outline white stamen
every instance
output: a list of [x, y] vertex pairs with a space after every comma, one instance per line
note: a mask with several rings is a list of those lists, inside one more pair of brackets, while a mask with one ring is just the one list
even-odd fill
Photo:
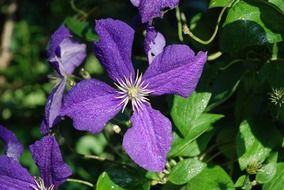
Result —
[[31, 188], [34, 190], [53, 190], [56, 188], [54, 187], [56, 186], [52, 185], [49, 187], [45, 187], [45, 185], [43, 179], [39, 177], [35, 177], [34, 180], [36, 184], [37, 185], [31, 185]]
[[141, 109], [143, 103], [148, 103], [149, 99], [145, 96], [148, 96], [152, 91], [148, 89], [147, 88], [149, 84], [145, 84], [145, 83], [142, 79], [142, 74], [140, 74], [138, 70], [134, 82], [132, 77], [131, 75], [129, 79], [125, 77], [124, 78], [123, 80], [119, 79], [116, 80], [115, 87], [116, 85], [118, 89], [118, 93], [121, 94], [115, 98], [120, 99], [121, 99], [121, 101], [119, 105], [123, 105], [122, 113], [124, 111], [129, 101], [131, 101], [133, 109], [137, 110]]

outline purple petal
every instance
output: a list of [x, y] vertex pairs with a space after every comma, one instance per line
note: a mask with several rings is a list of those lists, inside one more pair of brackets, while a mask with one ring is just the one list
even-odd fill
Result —
[[133, 5], [137, 7], [139, 6], [140, 2], [140, 0], [130, 0]]
[[132, 128], [128, 129], [123, 139], [123, 146], [126, 151], [133, 160], [140, 166], [148, 170], [159, 172], [163, 170], [165, 166], [166, 162], [166, 156], [170, 148], [171, 143], [172, 139], [171, 128], [171, 122], [164, 116], [158, 111], [153, 109], [150, 105], [143, 105], [140, 111], [134, 111], [133, 115], [131, 118]]
[[117, 99], [118, 94], [113, 88], [102, 82], [94, 79], [90, 80], [86, 80], [82, 81], [72, 88], [69, 92], [64, 98], [64, 102], [61, 113], [63, 116], [66, 115], [73, 119], [73, 124], [76, 129], [81, 130], [88, 131], [92, 133], [97, 133], [101, 131], [106, 123], [118, 113], [122, 109], [122, 105], [120, 105], [121, 100]]
[[189, 47], [185, 45], [174, 45], [166, 47], [163, 53], [159, 54], [149, 66], [144, 75], [143, 78], [148, 85], [148, 89], [152, 91], [152, 95], [172, 94], [176, 94], [185, 97], [189, 96], [196, 87], [197, 85], [203, 69], [203, 67], [207, 59], [207, 56], [205, 52], [200, 52], [195, 56], [193, 51]]
[[64, 39], [68, 37], [71, 37], [71, 35], [70, 31], [66, 27], [62, 25], [63, 26], [61, 26], [53, 33], [49, 42], [48, 53], [48, 57], [52, 56], [53, 53], [54, 55], [57, 48]]
[[108, 19], [104, 19], [96, 21], [96, 31], [100, 39], [99, 42], [94, 43], [94, 49], [97, 56], [100, 61], [104, 66], [110, 77], [115, 81], [119, 79], [134, 77], [135, 74], [131, 59], [132, 46], [134, 37], [134, 30], [124, 22], [118, 20]]
[[17, 161], [12, 158], [5, 156], [0, 156], [0, 190], [32, 190], [31, 186], [36, 184], [35, 183], [34, 178], [30, 175], [28, 171], [20, 165]]
[[5, 155], [11, 158], [12, 158], [17, 161], [20, 157], [23, 151], [23, 145], [18, 141], [16, 137], [12, 132], [0, 125], [0, 141], [1, 139], [4, 143], [5, 147]]
[[72, 74], [75, 68], [79, 66], [84, 60], [86, 56], [86, 46], [85, 44], [81, 44], [75, 41], [70, 38], [67, 38], [62, 41], [59, 46], [60, 50], [61, 61], [65, 72], [68, 74]]
[[85, 44], [81, 44], [75, 41], [71, 38], [72, 36], [70, 32], [66, 27], [62, 26], [52, 35], [50, 42], [50, 45], [48, 51], [48, 60], [49, 62], [53, 67], [61, 76], [65, 76], [67, 74], [72, 74], [72, 73], [76, 67], [77, 67], [82, 63], [86, 56], [86, 46]]
[[53, 185], [57, 186], [64, 182], [72, 173], [70, 169], [67, 164], [63, 161], [59, 146], [54, 136], [47, 136], [45, 137], [44, 137], [40, 140], [35, 142], [34, 144], [30, 145], [30, 150], [32, 154], [33, 159], [38, 167], [42, 178], [46, 187]]
[[59, 116], [62, 103], [63, 96], [66, 83], [66, 78], [63, 78], [59, 83], [53, 90], [49, 96], [47, 102], [45, 109], [45, 117], [41, 125], [41, 127], [40, 129], [42, 134], [47, 134], [52, 127], [56, 124], [57, 119]]
[[[178, 5], [179, 1], [180, 0], [140, 0], [139, 7], [139, 12], [141, 16], [142, 20], [143, 23], [150, 22], [153, 18], [162, 16], [162, 10], [166, 8], [168, 8], [172, 9]], [[136, 0], [134, 3], [132, 2], [134, 5], [137, 4]]]
[[166, 42], [164, 36], [160, 33], [155, 30], [154, 27], [151, 26], [147, 28], [146, 35], [144, 43], [144, 47], [147, 57], [148, 55], [148, 60], [149, 64], [151, 64], [155, 57], [160, 54], [163, 50], [166, 44]]

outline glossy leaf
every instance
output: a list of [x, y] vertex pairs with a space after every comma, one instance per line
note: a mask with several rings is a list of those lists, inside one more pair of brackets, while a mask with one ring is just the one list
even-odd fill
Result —
[[250, 46], [261, 45], [272, 43], [279, 42], [283, 40], [284, 27], [283, 28], [284, 20], [284, 16], [272, 6], [268, 3], [262, 0], [244, 0], [240, 1], [229, 10], [227, 17], [223, 26], [223, 30], [221, 36], [221, 49], [226, 52], [233, 53], [231, 52], [236, 52]]
[[211, 125], [223, 117], [222, 115], [214, 114], [202, 114], [199, 119], [196, 120], [193, 126], [189, 129], [188, 130], [188, 134], [186, 137], [179, 141], [174, 141], [172, 145], [172, 147], [169, 153], [167, 154], [170, 156], [179, 156], [183, 154], [183, 153], [191, 143], [199, 137], [204, 133], [214, 128], [212, 127], [214, 126]]
[[114, 183], [107, 173], [105, 172], [103, 172], [98, 179], [96, 186], [96, 189], [99, 190], [104, 190], [108, 189], [117, 190], [125, 190], [125, 189]]
[[206, 166], [206, 164], [198, 160], [194, 159], [188, 159], [178, 162], [178, 163], [172, 170], [168, 178], [170, 182], [171, 182], [174, 184], [181, 185], [186, 183], [201, 172]]
[[175, 96], [173, 106], [171, 111], [171, 115], [175, 124], [184, 136], [187, 136], [189, 130], [192, 125], [192, 121], [196, 120], [204, 111], [210, 99], [211, 95], [210, 93], [198, 93], [194, 92], [190, 97], [186, 98], [181, 97], [179, 96]]
[[275, 163], [270, 163], [266, 165], [265, 165], [257, 172], [256, 177], [256, 181], [259, 183], [266, 183], [272, 180], [274, 177], [276, 173], [277, 168], [277, 164]]
[[[263, 125], [252, 123], [254, 122], [243, 121], [240, 125], [239, 132], [237, 138], [237, 152], [238, 160], [241, 170], [246, 168], [255, 170], [252, 172], [256, 172], [258, 170], [258, 166], [268, 157], [270, 152], [275, 145], [278, 144], [281, 138], [276, 130], [273, 125], [269, 126], [268, 124]], [[270, 127], [269, 131], [264, 127]], [[268, 142], [267, 139], [271, 139]]]
[[263, 190], [281, 190], [283, 189], [284, 179], [284, 163], [282, 162], [283, 163], [278, 163], [276, 167], [277, 167], [277, 170], [275, 175], [274, 178], [263, 186]]
[[284, 12], [284, 4], [283, 0], [269, 0], [267, 1], [273, 4], [283, 12]]
[[219, 166], [213, 166], [209, 167], [204, 168], [202, 172], [197, 175], [197, 176], [190, 180], [185, 189], [186, 190], [213, 190], [218, 189], [234, 190], [234, 184], [230, 177], [224, 170], [224, 169]]
[[209, 4], [209, 8], [222, 7], [226, 6], [230, 1], [231, 0], [211, 0]]
[[96, 189], [99, 190], [105, 190], [109, 189], [114, 190], [148, 190], [150, 189], [150, 185], [142, 176], [140, 172], [135, 171], [132, 169], [114, 167], [116, 168], [111, 168], [101, 174], [97, 182]]

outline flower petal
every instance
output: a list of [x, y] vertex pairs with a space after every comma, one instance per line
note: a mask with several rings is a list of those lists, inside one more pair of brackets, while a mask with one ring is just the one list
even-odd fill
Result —
[[106, 123], [108, 121], [112, 118], [121, 110], [123, 105], [120, 105], [121, 100], [117, 98], [118, 94], [113, 88], [102, 82], [94, 79], [82, 81], [72, 88], [69, 92], [64, 98], [64, 103], [62, 108], [61, 115], [66, 115], [73, 119], [73, 124], [76, 129], [81, 130], [88, 131], [92, 133], [97, 133], [101, 131]]
[[164, 36], [160, 33], [155, 30], [154, 27], [151, 26], [147, 28], [146, 35], [144, 43], [144, 47], [147, 57], [148, 55], [148, 60], [149, 64], [151, 64], [155, 57], [160, 54], [163, 50], [166, 44], [166, 42]]
[[100, 61], [104, 66], [110, 77], [115, 81], [118, 79], [130, 78], [132, 76], [133, 78], [135, 74], [131, 59], [132, 46], [134, 37], [134, 30], [124, 22], [118, 20], [108, 19], [101, 20], [97, 20], [95, 29], [98, 34], [100, 41], [94, 43], [94, 50], [97, 56]]
[[18, 141], [16, 137], [12, 132], [0, 125], [0, 141], [1, 139], [4, 143], [5, 149], [5, 155], [9, 157], [14, 159], [14, 160], [18, 161], [23, 151], [23, 145]]
[[134, 111], [133, 115], [131, 118], [132, 128], [128, 129], [123, 139], [123, 146], [126, 151], [133, 160], [140, 166], [148, 170], [159, 172], [163, 170], [165, 166], [166, 162], [166, 156], [170, 148], [171, 143], [172, 139], [171, 128], [171, 122], [164, 116], [158, 111], [153, 109], [150, 105], [144, 104], [140, 111]]
[[77, 42], [70, 38], [67, 38], [62, 41], [59, 46], [60, 50], [60, 57], [64, 70], [67, 74], [72, 74], [75, 68], [79, 66], [84, 60], [86, 56], [86, 45], [81, 43]]
[[34, 178], [30, 175], [28, 171], [20, 165], [18, 161], [17, 161], [12, 158], [5, 156], [0, 156], [0, 190], [32, 190], [31, 185], [35, 185], [35, 183]]
[[71, 37], [71, 35], [70, 31], [66, 27], [62, 25], [63, 26], [61, 26], [53, 33], [49, 42], [48, 53], [48, 57], [52, 56], [53, 53], [54, 55], [57, 48], [64, 39], [68, 37]]
[[59, 53], [57, 51], [60, 44], [65, 38], [71, 37], [71, 34], [69, 30], [63, 25], [62, 25], [53, 33], [49, 42], [48, 51], [48, 61], [51, 66], [61, 75], [62, 75], [61, 71], [60, 70], [60, 66], [58, 60], [56, 60], [57, 57]]
[[172, 45], [166, 47], [164, 51], [156, 57], [150, 66], [149, 66], [144, 75], [143, 78], [148, 85], [148, 89], [152, 91], [152, 95], [173, 94], [177, 94], [185, 97], [190, 95], [197, 85], [203, 69], [203, 67], [207, 59], [207, 56], [205, 52], [200, 52], [195, 56], [193, 51], [189, 47], [185, 45]]
[[35, 142], [34, 144], [30, 145], [30, 150], [32, 154], [33, 159], [38, 167], [42, 178], [46, 187], [53, 185], [57, 186], [64, 182], [72, 173], [70, 169], [67, 164], [63, 161], [59, 146], [54, 136], [45, 136], [40, 140]]
[[42, 122], [41, 127], [40, 129], [42, 134], [47, 134], [51, 128], [55, 125], [58, 119], [60, 112], [64, 91], [66, 84], [66, 78], [63, 78], [59, 83], [52, 91], [48, 98], [45, 109], [45, 116], [43, 121]]
[[72, 36], [70, 32], [66, 27], [62, 26], [52, 35], [50, 42], [49, 48], [48, 51], [48, 60], [49, 62], [58, 73], [59, 75], [64, 76], [67, 74], [72, 74], [72, 73], [76, 67], [77, 67], [82, 63], [86, 56], [86, 45], [75, 41], [71, 38]]
[[130, 0], [133, 5], [137, 7], [139, 6], [140, 2], [140, 0]]
[[[139, 5], [139, 12], [141, 16], [142, 20], [143, 23], [150, 22], [153, 18], [162, 16], [162, 13], [161, 13], [163, 9], [168, 8], [172, 9], [178, 5], [179, 1], [180, 0], [140, 0]], [[131, 2], [135, 5], [139, 4], [135, 1], [136, 2]]]

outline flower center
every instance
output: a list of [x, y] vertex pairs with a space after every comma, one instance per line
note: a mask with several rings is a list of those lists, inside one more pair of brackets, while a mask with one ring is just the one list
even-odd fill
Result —
[[52, 185], [49, 187], [48, 188], [46, 187], [45, 186], [43, 179], [39, 177], [35, 177], [34, 180], [36, 184], [37, 185], [31, 185], [31, 188], [34, 190], [53, 190], [56, 188], [54, 187], [56, 186]]
[[121, 99], [120, 105], [124, 104], [123, 105], [123, 107], [122, 111], [124, 111], [126, 106], [130, 100], [132, 104], [132, 108], [137, 111], [142, 105], [144, 103], [148, 103], [149, 99], [145, 96], [148, 96], [151, 92], [151, 91], [147, 89], [148, 84], [145, 84], [142, 80], [142, 74], [139, 75], [139, 73], [137, 70], [137, 74], [135, 80], [133, 80], [131, 76], [130, 79], [125, 78], [121, 80], [119, 78], [117, 81], [116, 85], [118, 89], [118, 93], [121, 94], [116, 98]]

